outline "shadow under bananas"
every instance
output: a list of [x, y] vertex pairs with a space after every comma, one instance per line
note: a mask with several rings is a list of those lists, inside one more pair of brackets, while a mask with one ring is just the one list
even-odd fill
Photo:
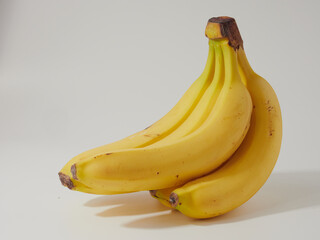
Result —
[[103, 217], [126, 216], [136, 215], [147, 214], [164, 211], [168, 211], [168, 208], [158, 203], [158, 201], [154, 199], [150, 196], [149, 192], [141, 192], [115, 195], [101, 196], [90, 200], [84, 204], [84, 206], [91, 207], [101, 207], [114, 206], [96, 214], [98, 216]]
[[[262, 189], [252, 198], [240, 207], [228, 213], [218, 217], [204, 220], [198, 220], [189, 218], [185, 216], [177, 211], [170, 211], [165, 213], [141, 218], [127, 223], [123, 226], [130, 228], [142, 228], [153, 229], [178, 227], [185, 225], [197, 225], [202, 226], [232, 223], [275, 214], [291, 211], [298, 209], [320, 206], [320, 171], [314, 172], [274, 172]], [[140, 204], [140, 209], [135, 210], [137, 214], [141, 213], [147, 213], [144, 208], [144, 204]], [[122, 212], [127, 210], [130, 212], [129, 206], [122, 205], [118, 210]], [[151, 211], [150, 206], [146, 208]]]

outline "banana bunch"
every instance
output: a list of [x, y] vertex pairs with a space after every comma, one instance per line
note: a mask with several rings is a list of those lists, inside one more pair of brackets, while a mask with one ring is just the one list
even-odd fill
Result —
[[118, 141], [83, 152], [69, 161], [59, 172], [59, 177], [62, 184], [72, 190], [95, 194], [118, 194], [149, 190], [151, 195], [165, 205], [193, 218], [209, 218], [223, 214], [241, 205], [253, 196], [262, 186], [270, 175], [279, 155], [282, 135], [282, 124], [280, 107], [275, 93], [270, 85], [252, 70], [244, 52], [242, 39], [234, 19], [229, 17], [210, 18], [206, 28], [206, 35], [209, 39], [209, 53], [204, 71], [169, 112], [154, 124], [139, 132]]

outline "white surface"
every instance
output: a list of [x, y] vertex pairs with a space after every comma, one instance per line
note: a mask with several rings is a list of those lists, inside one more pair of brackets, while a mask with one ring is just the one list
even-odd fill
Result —
[[[319, 120], [319, 44], [320, 30], [318, 26], [320, 20], [318, 1], [267, 1], [259, 4], [255, 1], [115, 1], [95, 1], [1, 0], [0, 5], [0, 142], [1, 146], [0, 157], [1, 164], [0, 185], [1, 190], [0, 207], [0, 239], [149, 239], [195, 239], [201, 237], [221, 239], [319, 239], [318, 221], [320, 216], [320, 197]], [[203, 36], [206, 23], [211, 16], [227, 15], [235, 17], [243, 37], [247, 54], [254, 69], [269, 81], [278, 94], [283, 114], [284, 132], [282, 150], [274, 172], [264, 187], [248, 202], [234, 211], [221, 217], [202, 221], [192, 220], [176, 212], [168, 211], [145, 193], [139, 193], [115, 196], [95, 196], [70, 191], [60, 185], [57, 174], [60, 169], [70, 158], [87, 149], [120, 139], [151, 124], [168, 111], [203, 69], [207, 53], [207, 39]]]

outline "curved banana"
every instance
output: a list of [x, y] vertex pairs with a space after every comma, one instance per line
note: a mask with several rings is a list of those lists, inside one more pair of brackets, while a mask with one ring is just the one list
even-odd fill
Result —
[[210, 85], [205, 92], [197, 105], [193, 111], [185, 121], [174, 131], [169, 135], [153, 144], [152, 145], [153, 147], [158, 146], [165, 144], [169, 144], [193, 132], [197, 129], [203, 124], [210, 114], [212, 109], [216, 102], [221, 91], [223, 84], [223, 77], [224, 71], [222, 51], [219, 45], [214, 43], [211, 39], [208, 43], [213, 45], [215, 49], [215, 68], [214, 77]]
[[[216, 64], [215, 62], [216, 69], [214, 74], [214, 78], [211, 84], [206, 91], [198, 104], [187, 120], [168, 136], [154, 144], [153, 146], [157, 145], [166, 141], [169, 142], [187, 135], [192, 132], [196, 129], [201, 125], [209, 114], [214, 105], [221, 90], [223, 83], [222, 78], [223, 80], [222, 74], [224, 74], [223, 64], [223, 60], [221, 47], [214, 44], [215, 48], [216, 46], [215, 53], [216, 57], [215, 58]], [[149, 190], [151, 196], [156, 199], [166, 207], [172, 208], [169, 199], [170, 194], [176, 187], [169, 188], [158, 190]], [[212, 43], [214, 41], [208, 40]]]
[[242, 83], [238, 71], [235, 52], [229, 46], [227, 40], [223, 39], [221, 40], [214, 40], [214, 44], [221, 46], [224, 60], [224, 84], [217, 100], [208, 117], [199, 128], [190, 134], [176, 141], [153, 147], [152, 145], [141, 148], [119, 150], [110, 152], [103, 152], [83, 160], [71, 166], [71, 171], [73, 178], [92, 188], [103, 189], [107, 191], [115, 191], [124, 192], [166, 188], [179, 185], [197, 177], [208, 173], [219, 166], [231, 156], [239, 146], [248, 131], [252, 108], [252, 104], [250, 95], [245, 87]]
[[[194, 108], [196, 107], [202, 96], [210, 84], [214, 73], [215, 54], [213, 41], [209, 41], [209, 51], [206, 65], [203, 72], [200, 76], [190, 87], [174, 107], [163, 117], [155, 123], [143, 130], [125, 138], [115, 142], [92, 149], [84, 152], [71, 159], [60, 171], [59, 174], [60, 180], [63, 185], [71, 189], [89, 193], [97, 192], [97, 189], [93, 189], [74, 179], [72, 177], [70, 170], [71, 166], [76, 163], [88, 158], [93, 157], [97, 154], [112, 151], [129, 148], [139, 148], [147, 146], [156, 142], [164, 138], [180, 126], [188, 117], [192, 113]], [[98, 194], [113, 194], [118, 192], [110, 192], [102, 189]]]
[[[280, 150], [282, 135], [282, 123], [280, 106], [275, 92], [265, 79], [259, 76], [253, 71], [248, 62], [244, 51], [241, 45], [237, 53], [240, 68], [253, 102], [253, 110], [250, 128], [243, 142], [233, 156], [222, 166], [219, 169], [208, 175], [189, 182], [183, 186], [174, 190], [170, 195], [169, 201], [173, 207], [189, 217], [198, 218], [208, 218], [220, 215], [230, 211], [246, 202], [263, 186], [271, 173], [276, 163]], [[161, 194], [162, 190], [158, 190], [156, 194], [166, 199], [169, 193]], [[227, 31], [232, 31], [229, 26]]]

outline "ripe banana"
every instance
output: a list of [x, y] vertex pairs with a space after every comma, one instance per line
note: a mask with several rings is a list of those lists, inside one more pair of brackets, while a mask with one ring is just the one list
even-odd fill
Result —
[[220, 168], [205, 176], [189, 182], [181, 187], [174, 189], [168, 189], [152, 191], [151, 194], [160, 200], [164, 204], [170, 203], [172, 207], [178, 210], [189, 217], [198, 218], [207, 218], [217, 216], [228, 212], [244, 203], [252, 197], [265, 183], [272, 171], [276, 163], [280, 150], [282, 135], [282, 123], [280, 107], [276, 94], [268, 82], [254, 72], [250, 66], [242, 46], [242, 42], [240, 34], [233, 29], [237, 29], [234, 19], [228, 18], [223, 18], [218, 21], [214, 19], [208, 21], [207, 34], [211, 39], [215, 39], [221, 32], [220, 27], [232, 35], [229, 39], [237, 39], [236, 42], [240, 43], [238, 49], [236, 50], [241, 77], [246, 84], [252, 98], [253, 104], [253, 110], [250, 128], [243, 142], [233, 156], [223, 165]]
[[220, 46], [216, 44], [211, 40], [209, 40], [209, 45], [213, 45], [215, 49], [215, 68], [214, 77], [210, 85], [205, 92], [202, 97], [193, 111], [185, 121], [174, 131], [168, 136], [153, 144], [152, 145], [153, 147], [162, 145], [165, 143], [169, 144], [190, 134], [200, 127], [205, 121], [208, 117], [216, 102], [221, 91], [224, 82], [223, 75], [223, 69], [224, 71], [222, 52]]
[[[200, 126], [189, 134], [181, 138], [170, 141], [165, 141], [161, 144], [109, 151], [100, 151], [94, 155], [91, 155], [72, 165], [70, 170], [74, 179], [93, 189], [97, 189], [109, 192], [126, 192], [165, 188], [179, 185], [197, 177], [207, 174], [219, 166], [231, 156], [239, 146], [248, 131], [252, 109], [252, 103], [250, 95], [241, 80], [237, 66], [236, 57], [236, 53], [230, 48], [226, 39], [221, 40], [213, 40], [216, 49], [221, 47], [223, 54], [220, 55], [224, 64], [220, 64], [220, 69], [215, 71], [222, 71], [219, 81], [223, 81], [223, 85], [219, 95], [209, 114], [203, 118], [205, 119]], [[212, 98], [207, 98], [211, 102], [208, 106], [212, 105]]]
[[71, 159], [60, 171], [59, 174], [60, 180], [62, 184], [70, 189], [88, 193], [103, 194], [113, 194], [120, 193], [117, 191], [109, 191], [102, 189], [92, 188], [72, 178], [71, 166], [79, 162], [84, 159], [91, 158], [98, 154], [128, 148], [139, 148], [148, 146], [159, 141], [174, 132], [184, 122], [185, 122], [189, 115], [193, 113], [193, 110], [197, 105], [207, 88], [211, 84], [215, 68], [214, 66], [215, 60], [215, 54], [213, 41], [209, 41], [209, 51], [206, 65], [203, 72], [198, 79], [194, 82], [177, 103], [165, 116], [150, 126], [143, 130], [125, 138], [112, 143], [95, 148], [84, 152]]
[[[221, 48], [215, 45], [212, 40], [209, 40], [209, 58], [207, 66], [203, 75], [207, 85], [210, 80], [212, 80], [206, 91], [202, 95], [197, 104], [194, 109], [189, 115], [174, 131], [170, 133], [164, 138], [157, 138], [152, 141], [156, 143], [149, 143], [148, 146], [153, 145], [153, 146], [162, 144], [165, 142], [173, 141], [189, 134], [198, 128], [205, 120], [208, 116], [215, 103], [220, 92], [222, 88], [223, 83], [223, 79], [221, 75], [223, 74], [223, 70], [222, 53]], [[92, 188], [88, 187], [76, 180], [72, 179], [70, 167], [77, 162], [81, 161], [81, 158], [77, 157], [69, 162], [64, 168], [61, 172], [69, 173], [69, 179], [72, 181], [65, 181], [73, 184], [73, 188], [76, 190], [88, 193], [105, 194], [114, 194], [123, 193], [125, 192], [106, 191], [102, 189]], [[136, 146], [131, 143], [131, 144], [125, 139], [124, 139], [117, 142], [117, 144], [110, 144], [106, 146], [103, 146], [104, 150], [108, 149], [113, 151], [121, 149], [125, 146], [125, 141], [128, 149]], [[138, 138], [142, 135], [136, 135], [131, 136], [131, 140], [134, 138]], [[215, 59], [215, 68], [213, 63], [213, 59]], [[213, 52], [217, 57], [214, 58]], [[163, 121], [166, 119], [164, 118], [159, 121]], [[118, 147], [120, 142], [122, 146]], [[101, 151], [101, 148], [96, 150]], [[213, 75], [214, 73], [214, 78], [212, 81]], [[61, 177], [65, 177], [63, 174]]]

